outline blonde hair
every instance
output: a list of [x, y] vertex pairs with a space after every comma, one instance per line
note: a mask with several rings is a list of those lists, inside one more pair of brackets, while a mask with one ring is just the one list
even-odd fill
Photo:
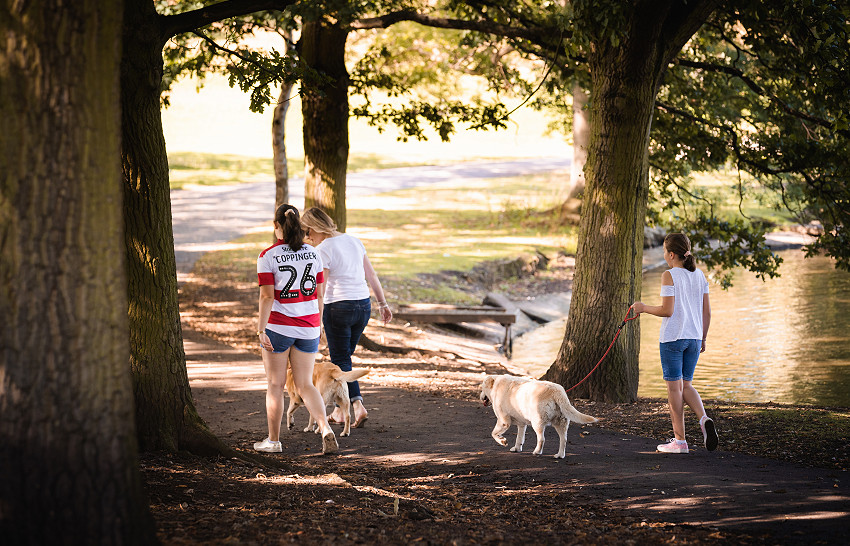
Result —
[[322, 210], [316, 207], [311, 207], [305, 211], [301, 216], [301, 223], [310, 230], [319, 233], [331, 236], [337, 231], [337, 227], [333, 219]]

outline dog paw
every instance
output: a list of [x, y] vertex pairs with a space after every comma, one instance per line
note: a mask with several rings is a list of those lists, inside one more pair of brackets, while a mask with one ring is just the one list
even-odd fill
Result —
[[534, 450], [533, 453], [535, 455], [540, 455], [542, 452], [542, 450]]
[[350, 432], [346, 432], [344, 431], [339, 434], [340, 437], [345, 437], [350, 436]]
[[510, 450], [512, 452], [520, 452], [522, 451], [522, 447], [517, 448], [519, 447], [513, 446], [515, 447], [511, 447]]
[[558, 453], [553, 456], [553, 457], [557, 459], [564, 459], [565, 457], [565, 453]]
[[503, 437], [494, 437], [495, 441], [501, 445], [503, 446], [507, 446], [507, 440]]

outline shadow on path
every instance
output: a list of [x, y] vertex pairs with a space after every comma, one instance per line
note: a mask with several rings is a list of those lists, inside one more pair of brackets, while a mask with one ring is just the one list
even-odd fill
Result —
[[[531, 454], [536, 437], [530, 429], [524, 453], [511, 453], [489, 437], [496, 420], [491, 409], [475, 403], [364, 383], [363, 391], [371, 416], [366, 426], [339, 440], [341, 451], [333, 460], [338, 473], [356, 472], [360, 469], [393, 468], [394, 475], [431, 476], [433, 480], [492, 491], [549, 485], [571, 489], [576, 504], [597, 503], [631, 511], [651, 519], [749, 532], [769, 531], [784, 542], [814, 542], [843, 543], [850, 520], [850, 496], [846, 482], [839, 484], [837, 471], [805, 468], [781, 462], [719, 450], [712, 453], [695, 446], [688, 455], [666, 455], [655, 452], [657, 440], [607, 431], [591, 425], [571, 427], [566, 459], [558, 460], [550, 456], [557, 450], [557, 434], [549, 428], [542, 457]], [[199, 412], [214, 432], [226, 442], [246, 450], [266, 432], [264, 404], [265, 378], [259, 356], [211, 341], [191, 331], [185, 331], [190, 381]], [[300, 432], [308, 420], [305, 408], [296, 412], [296, 429], [282, 435], [285, 457], [316, 457], [320, 442], [316, 434]], [[507, 437], [512, 446], [513, 428]]]

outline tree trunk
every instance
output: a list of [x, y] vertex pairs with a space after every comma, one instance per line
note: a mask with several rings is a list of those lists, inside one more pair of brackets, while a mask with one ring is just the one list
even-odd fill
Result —
[[274, 110], [272, 128], [273, 161], [275, 177], [275, 212], [280, 205], [289, 203], [288, 170], [285, 140], [285, 122], [290, 103], [291, 93], [293, 85], [287, 82], [283, 82], [277, 104]]
[[218, 442], [197, 414], [191, 394], [186, 367], [179, 312], [167, 157], [160, 113], [160, 88], [163, 70], [162, 49], [164, 42], [153, 3], [148, 0], [128, 0], [124, 19], [124, 51], [121, 74], [122, 126], [122, 161], [123, 165], [130, 332], [130, 365], [134, 388], [139, 446], [142, 451], [187, 449], [201, 454], [217, 451]]
[[[666, 2], [636, 2], [621, 42], [614, 48], [607, 39], [592, 45], [589, 63], [591, 78], [590, 137], [585, 175], [586, 179], [579, 233], [572, 301], [564, 339], [556, 359], [543, 378], [562, 384], [568, 389], [579, 383], [593, 368], [605, 352], [631, 303], [641, 298], [643, 233], [648, 185], [648, 145], [652, 114], [658, 83], [668, 63], [707, 17], [715, 5], [713, 1], [670, 0]], [[625, 326], [619, 339], [598, 369], [570, 395], [608, 402], [629, 402], [637, 400], [639, 360], [639, 321], [632, 321]]]
[[3, 326], [0, 330], [0, 536], [5, 544], [46, 544], [56, 542], [79, 544], [148, 544], [157, 542], [138, 470], [128, 359], [125, 267], [122, 230], [120, 170], [117, 159], [120, 139], [119, 86], [121, 3], [95, 0], [55, 1], [4, 3], [0, 10], [0, 117], [5, 125], [0, 137], [0, 310]]
[[302, 84], [302, 103], [305, 163], [305, 207], [320, 207], [333, 218], [341, 232], [346, 228], [346, 173], [349, 148], [348, 131], [349, 106], [348, 101], [348, 76], [344, 61], [347, 32], [338, 26], [319, 21], [304, 23], [300, 40], [301, 57], [307, 65], [329, 78], [331, 82], [311, 88]]
[[585, 184], [584, 168], [587, 160], [587, 151], [590, 129], [587, 107], [588, 97], [587, 93], [578, 82], [573, 85], [572, 101], [573, 123], [573, 159], [571, 167], [571, 175], [566, 200], [578, 198], [584, 190]]

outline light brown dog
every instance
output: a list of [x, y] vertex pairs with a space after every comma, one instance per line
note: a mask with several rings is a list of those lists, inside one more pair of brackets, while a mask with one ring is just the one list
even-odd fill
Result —
[[[333, 363], [327, 362], [315, 362], [313, 376], [313, 383], [319, 391], [326, 406], [333, 403], [340, 407], [344, 415], [344, 427], [340, 436], [349, 436], [351, 427], [350, 401], [347, 382], [354, 381], [367, 374], [370, 370], [353, 370], [346, 373]], [[304, 403], [297, 391], [291, 371], [287, 369], [286, 387], [290, 400], [286, 415], [287, 428], [291, 429], [294, 425], [294, 411]], [[313, 430], [318, 431], [318, 426], [311, 414], [305, 432]]]
[[527, 425], [531, 425], [537, 436], [537, 445], [533, 452], [536, 456], [542, 453], [544, 442], [544, 433], [547, 426], [554, 426], [560, 437], [560, 446], [555, 458], [564, 458], [570, 420], [583, 424], [597, 422], [596, 418], [581, 413], [573, 407], [563, 387], [555, 383], [508, 375], [487, 375], [482, 384], [481, 399], [486, 406], [491, 403], [497, 419], [496, 425], [492, 432], [492, 436], [500, 445], [507, 446], [507, 441], [503, 435], [512, 425], [517, 425], [517, 435], [515, 444], [510, 451], [521, 453]]

